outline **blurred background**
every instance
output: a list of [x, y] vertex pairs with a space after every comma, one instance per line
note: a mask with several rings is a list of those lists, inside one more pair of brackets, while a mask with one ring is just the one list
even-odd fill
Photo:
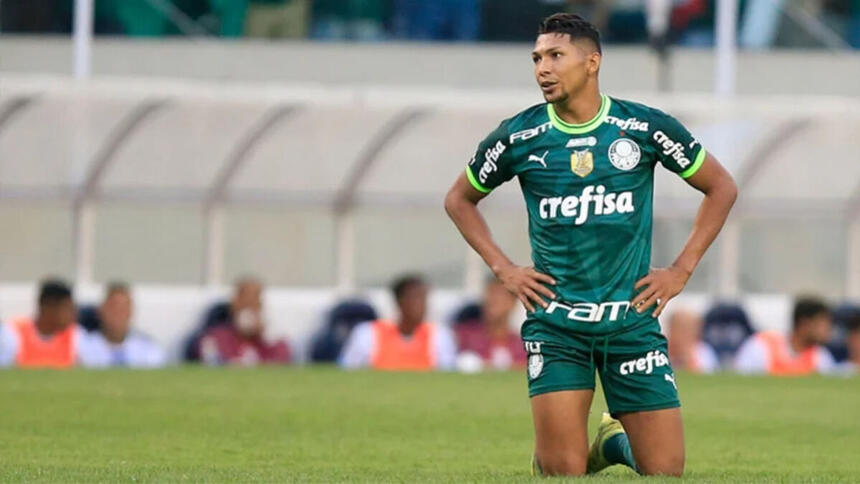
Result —
[[[796, 295], [815, 294], [835, 309], [860, 300], [860, 29], [860, 0], [77, 0], [0, 0], [0, 225], [0, 320], [35, 312], [38, 281], [50, 276], [71, 282], [79, 305], [101, 304], [104, 284], [118, 280], [128, 283], [134, 300], [133, 325], [167, 351], [169, 361], [178, 361], [214, 303], [235, 298], [230, 285], [248, 275], [263, 282], [262, 312], [268, 337], [289, 341], [293, 361], [309, 361], [315, 341], [337, 318], [331, 308], [346, 299], [367, 302], [381, 316], [397, 314], [386, 286], [402, 272], [420, 273], [430, 288], [428, 320], [449, 325], [483, 294], [487, 271], [443, 213], [442, 198], [481, 140], [501, 120], [542, 99], [533, 79], [530, 52], [540, 18], [558, 11], [578, 12], [598, 25], [605, 39], [601, 84], [606, 93], [651, 104], [677, 116], [734, 175], [741, 193], [731, 218], [671, 311], [683, 307], [707, 322], [714, 309], [736, 308], [740, 313], [718, 313], [730, 322], [745, 318], [753, 330], [789, 331]], [[657, 170], [653, 265], [670, 264], [685, 242], [701, 196], [674, 176]], [[498, 243], [519, 263], [529, 263], [525, 210], [516, 184], [508, 184], [487, 200], [485, 212]], [[507, 316], [514, 329], [525, 315], [519, 308]], [[838, 319], [831, 343], [844, 347]]]

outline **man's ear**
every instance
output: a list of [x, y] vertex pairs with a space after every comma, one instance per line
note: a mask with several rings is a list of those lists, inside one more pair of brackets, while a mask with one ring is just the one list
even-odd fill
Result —
[[589, 54], [588, 59], [588, 70], [589, 74], [596, 75], [599, 71], [602, 60], [602, 55], [596, 51]]

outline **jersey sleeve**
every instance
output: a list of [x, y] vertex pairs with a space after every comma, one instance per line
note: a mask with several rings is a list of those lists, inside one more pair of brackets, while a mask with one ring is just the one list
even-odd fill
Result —
[[687, 129], [675, 118], [665, 113], [655, 110], [651, 140], [659, 161], [664, 167], [685, 179], [694, 175], [703, 164], [706, 156], [706, 151]]
[[466, 169], [467, 177], [471, 185], [477, 190], [483, 193], [488, 193], [501, 184], [509, 180], [514, 176], [513, 163], [513, 158], [511, 154], [510, 142], [508, 136], [507, 121], [504, 121], [478, 145], [476, 152], [470, 161]]

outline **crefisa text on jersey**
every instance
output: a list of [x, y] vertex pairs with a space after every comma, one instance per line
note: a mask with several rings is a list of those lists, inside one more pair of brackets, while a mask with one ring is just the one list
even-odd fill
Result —
[[[683, 144], [673, 140], [662, 131], [659, 130], [654, 133], [653, 138], [656, 143], [663, 149], [662, 153], [667, 156], [671, 156], [678, 164], [682, 169], [687, 167], [692, 163], [686, 153], [685, 148]], [[695, 140], [690, 143], [691, 150], [698, 142]]]
[[607, 116], [606, 123], [614, 125], [623, 130], [647, 132], [649, 129], [649, 123], [647, 122], [640, 121], [636, 118], [628, 118], [623, 120], [613, 116]]
[[575, 217], [574, 224], [579, 225], [585, 224], [593, 209], [593, 214], [597, 216], [619, 213], [631, 213], [635, 211], [632, 192], [628, 191], [620, 192], [606, 192], [606, 188], [602, 185], [584, 187], [580, 196], [576, 195], [542, 198], [539, 203], [539, 214], [542, 219], [552, 219], [560, 216], [568, 218]]
[[497, 143], [492, 147], [486, 150], [484, 157], [485, 160], [479, 171], [479, 179], [481, 183], [486, 183], [488, 176], [498, 170], [497, 162], [502, 153], [506, 150], [506, 146], [501, 141], [497, 141]]

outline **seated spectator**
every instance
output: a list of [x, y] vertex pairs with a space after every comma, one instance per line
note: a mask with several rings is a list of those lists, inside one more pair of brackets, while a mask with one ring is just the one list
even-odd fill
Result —
[[386, 12], [386, 2], [382, 0], [315, 0], [312, 4], [312, 37], [319, 40], [341, 40], [374, 41], [383, 40], [385, 36], [384, 19]]
[[261, 363], [284, 364], [289, 363], [291, 358], [289, 348], [286, 341], [267, 342], [264, 338], [265, 326], [262, 308], [262, 285], [258, 280], [251, 278], [243, 278], [236, 284], [234, 296], [226, 315], [228, 324], [215, 325], [206, 331], [200, 340], [199, 354], [203, 362], [210, 365], [233, 364], [251, 366]]
[[347, 300], [339, 303], [327, 314], [324, 327], [315, 335], [312, 342], [311, 361], [316, 362], [335, 362], [340, 354], [346, 341], [354, 327], [361, 323], [378, 319], [376, 312], [367, 302], [359, 300]]
[[750, 337], [739, 349], [735, 362], [735, 369], [743, 374], [800, 375], [818, 372], [823, 373], [833, 370], [835, 363], [829, 351], [822, 345], [829, 340], [831, 328], [831, 312], [824, 302], [815, 298], [803, 297], [796, 301], [793, 312], [792, 330], [788, 338], [780, 333], [772, 331], [760, 332]]
[[470, 361], [463, 358], [469, 355], [477, 355], [483, 363], [482, 367], [502, 370], [514, 367], [525, 368], [527, 357], [521, 338], [509, 325], [511, 313], [516, 304], [516, 298], [494, 278], [486, 284], [482, 305], [478, 318], [458, 324], [454, 330], [459, 351], [458, 361]]
[[728, 368], [732, 366], [737, 352], [740, 347], [754, 332], [744, 309], [739, 305], [731, 303], [718, 303], [708, 310], [704, 317], [703, 339], [717, 354], [721, 367]]
[[88, 366], [106, 367], [111, 366], [122, 366], [136, 368], [151, 368], [163, 366], [166, 362], [165, 354], [160, 347], [147, 336], [131, 330], [131, 321], [133, 310], [132, 296], [129, 287], [123, 283], [110, 283], [107, 288], [102, 304], [96, 308], [86, 308], [79, 312], [81, 321], [88, 320], [87, 324], [81, 324], [85, 327], [95, 327], [90, 334], [90, 343], [87, 356]]
[[826, 345], [837, 364], [848, 360], [849, 356], [849, 352], [847, 344], [848, 323], [860, 313], [860, 306], [849, 303], [845, 303], [835, 307], [832, 311], [832, 324], [831, 339]]
[[75, 323], [75, 306], [71, 290], [67, 284], [58, 280], [47, 280], [42, 283], [38, 298], [38, 309], [35, 317], [23, 316], [14, 318], [10, 323], [0, 326], [0, 366], [67, 368], [79, 363], [87, 363], [82, 358], [89, 339], [86, 332]]
[[848, 351], [848, 358], [845, 362], [841, 364], [841, 370], [845, 370], [853, 372], [860, 372], [860, 313], [855, 312], [850, 319], [846, 321], [846, 340]]
[[671, 313], [668, 323], [668, 352], [671, 365], [676, 370], [684, 370], [696, 373], [713, 373], [719, 369], [719, 361], [716, 353], [713, 348], [701, 339], [701, 333], [703, 321], [696, 313], [682, 308]]
[[399, 312], [396, 322], [382, 319], [361, 324], [354, 328], [339, 358], [339, 363], [342, 367], [350, 369], [366, 367], [382, 370], [413, 370], [452, 369], [455, 361], [456, 349], [452, 334], [449, 328], [425, 322], [428, 287], [420, 276], [410, 275], [400, 278], [393, 283], [392, 290]]
[[199, 362], [201, 358], [199, 352], [201, 339], [209, 330], [221, 325], [230, 325], [232, 320], [231, 305], [230, 301], [220, 301], [211, 305], [205, 312], [198, 327], [189, 335], [183, 344], [183, 357], [186, 361], [193, 362]]
[[393, 21], [395, 34], [398, 38], [405, 39], [426, 41], [431, 40], [476, 41], [480, 35], [481, 9], [479, 0], [395, 0], [394, 7]]

